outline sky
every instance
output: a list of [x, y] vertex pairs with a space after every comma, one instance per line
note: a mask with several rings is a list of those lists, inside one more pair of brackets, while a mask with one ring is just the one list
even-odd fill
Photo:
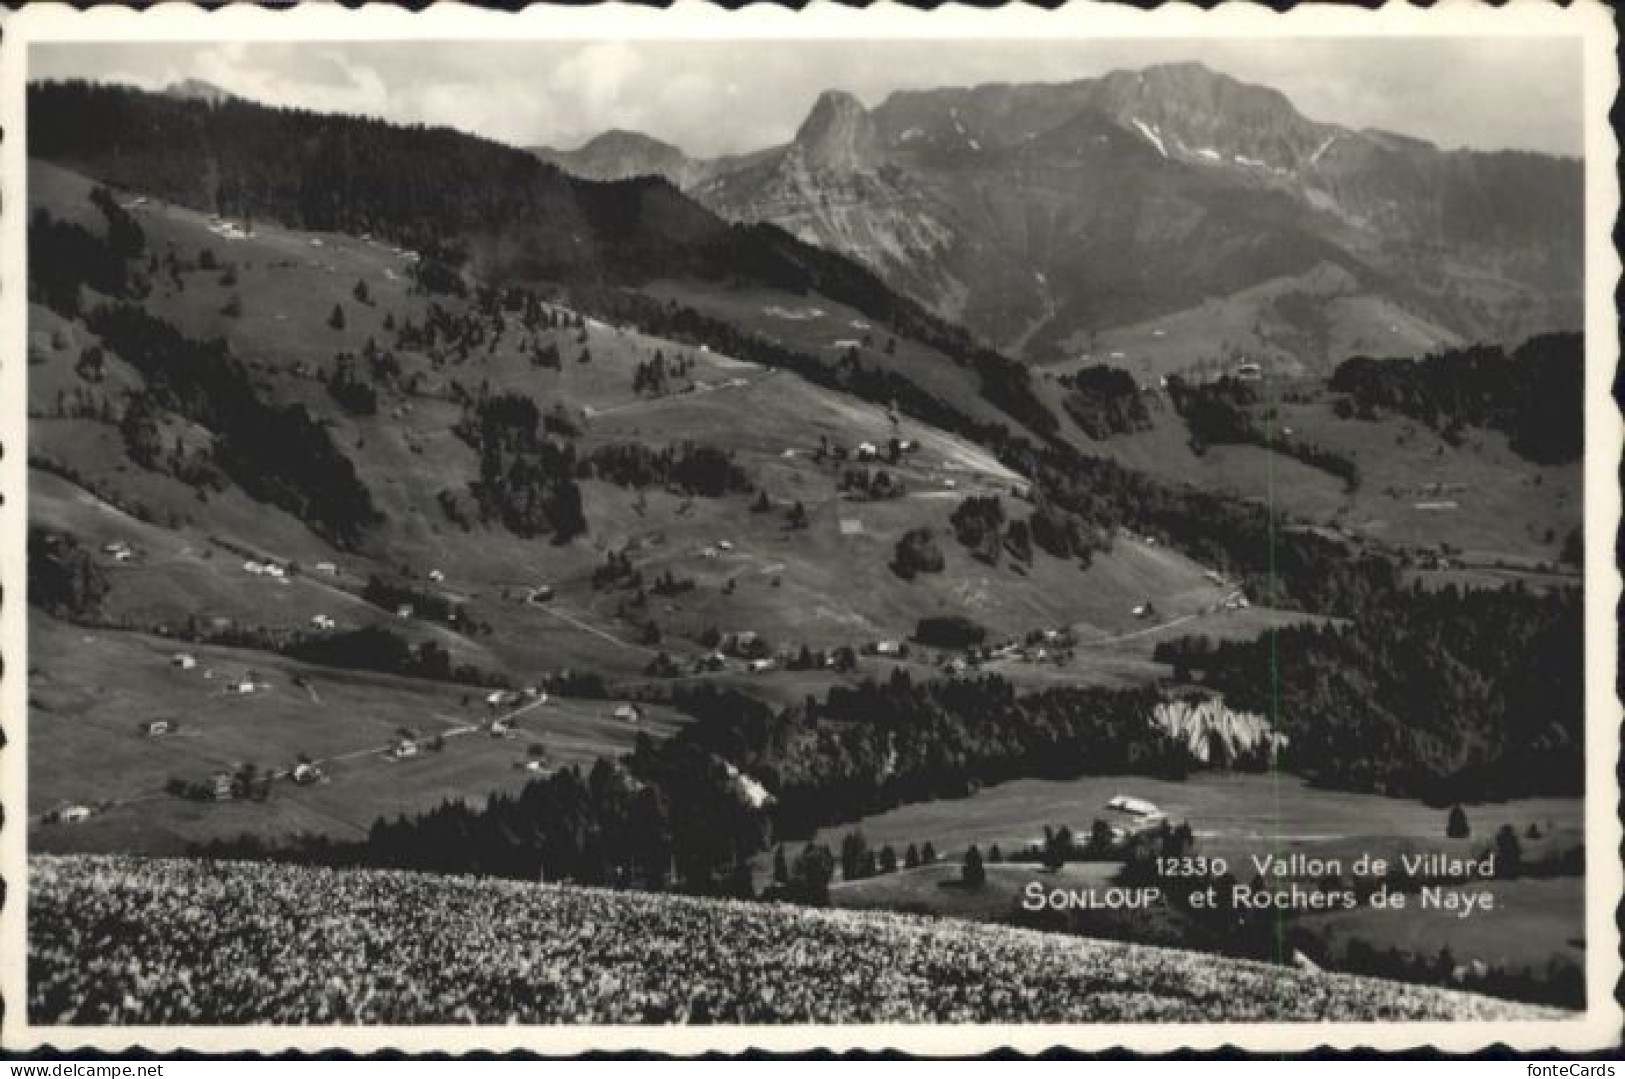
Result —
[[611, 127], [645, 132], [701, 157], [757, 149], [788, 141], [824, 89], [846, 89], [872, 108], [894, 90], [1004, 82], [1061, 82], [1159, 63], [1196, 60], [1236, 78], [1280, 89], [1311, 119], [1417, 136], [1447, 148], [1524, 149], [1580, 156], [1582, 144], [1580, 49], [1575, 39], [1410, 38], [1377, 39], [992, 41], [945, 44], [939, 41], [713, 41], [625, 40], [516, 42], [92, 43], [34, 45], [30, 52], [30, 78], [82, 77], [159, 88], [190, 76], [257, 101], [455, 127], [517, 145], [572, 148]]

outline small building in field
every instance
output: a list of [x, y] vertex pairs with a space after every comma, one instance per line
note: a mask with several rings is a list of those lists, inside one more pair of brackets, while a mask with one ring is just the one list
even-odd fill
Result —
[[235, 779], [231, 772], [221, 770], [213, 773], [210, 778], [209, 787], [211, 797], [216, 801], [229, 801], [235, 796]]
[[333, 618], [324, 614], [317, 614], [311, 617], [310, 623], [313, 628], [326, 631], [334, 629], [336, 624]]
[[291, 777], [296, 784], [303, 785], [308, 785], [316, 783], [321, 779], [323, 774], [318, 766], [309, 761], [299, 761], [291, 771]]
[[643, 717], [643, 711], [639, 705], [632, 703], [624, 703], [616, 707], [613, 714], [615, 719], [632, 724], [640, 723]]
[[330, 576], [336, 575], [338, 571], [336, 564], [330, 561], [320, 561], [315, 564], [316, 571]]
[[412, 618], [415, 612], [413, 605], [409, 604], [401, 604], [396, 607], [395, 612], [396, 617], [402, 619], [408, 619]]
[[881, 656], [898, 657], [901, 653], [901, 646], [900, 642], [889, 640], [884, 640], [876, 643], [874, 647], [875, 654]]
[[770, 658], [758, 658], [749, 662], [749, 669], [751, 673], [756, 674], [764, 673], [773, 669], [775, 665], [775, 661]]
[[507, 737], [514, 729], [514, 721], [510, 718], [504, 717], [493, 720], [489, 727], [489, 735], [494, 738]]
[[432, 582], [437, 583], [442, 583], [445, 579], [445, 573], [439, 569], [432, 569], [428, 575], [428, 579]]
[[139, 725], [140, 732], [143, 736], [151, 738], [169, 735], [179, 728], [179, 722], [165, 718], [159, 718], [145, 721]]
[[195, 656], [189, 653], [177, 653], [171, 657], [171, 666], [178, 669], [187, 670], [195, 668], [197, 664]]
[[87, 819], [93, 814], [88, 806], [76, 804], [65, 806], [55, 812], [55, 820], [65, 823], [78, 823]]
[[1261, 381], [1263, 377], [1263, 369], [1259, 363], [1249, 361], [1238, 364], [1234, 370], [1234, 376], [1241, 381]]
[[1147, 800], [1133, 796], [1119, 794], [1110, 799], [1104, 806], [1105, 818], [1114, 836], [1119, 839], [1158, 825], [1166, 821], [1166, 815], [1159, 807]]
[[390, 753], [397, 759], [406, 759], [413, 758], [419, 755], [420, 749], [419, 745], [415, 738], [401, 737], [393, 747]]

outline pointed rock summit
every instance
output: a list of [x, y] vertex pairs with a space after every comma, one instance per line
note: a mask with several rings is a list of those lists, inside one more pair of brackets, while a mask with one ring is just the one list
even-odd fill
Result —
[[801, 151], [808, 166], [816, 170], [850, 172], [864, 168], [872, 159], [877, 140], [873, 120], [860, 101], [852, 94], [842, 91], [827, 91], [821, 94], [796, 134], [795, 144]]

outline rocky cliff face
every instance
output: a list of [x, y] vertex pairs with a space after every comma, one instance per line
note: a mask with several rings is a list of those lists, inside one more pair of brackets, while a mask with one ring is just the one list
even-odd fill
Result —
[[[1313, 368], [1335, 364], [1331, 341], [1388, 354], [1420, 341], [1507, 340], [1580, 324], [1584, 176], [1579, 162], [1534, 154], [1444, 151], [1417, 139], [1317, 122], [1302, 116], [1284, 95], [1187, 63], [1055, 85], [1002, 85], [897, 93], [870, 111], [848, 93], [822, 95], [790, 143], [746, 157], [700, 163], [669, 147], [593, 155], [590, 174], [607, 177], [630, 161], [668, 177], [727, 218], [775, 222], [805, 240], [852, 255], [909, 294], [1002, 347], [1039, 359], [1086, 355], [1095, 334], [1172, 319], [1261, 286], [1292, 293], [1297, 279], [1333, 270], [1356, 284], [1340, 307], [1341, 324], [1312, 355], [1300, 355], [1304, 334], [1265, 311], [1225, 345]], [[1287, 297], [1284, 312], [1317, 302], [1312, 287], [1297, 302]], [[555, 157], [566, 169], [589, 166]]]
[[1154, 722], [1187, 748], [1194, 759], [1209, 765], [1222, 766], [1240, 762], [1270, 762], [1286, 743], [1285, 735], [1274, 732], [1266, 717], [1255, 713], [1234, 711], [1217, 698], [1212, 699], [1166, 702], [1158, 705], [1153, 712]]

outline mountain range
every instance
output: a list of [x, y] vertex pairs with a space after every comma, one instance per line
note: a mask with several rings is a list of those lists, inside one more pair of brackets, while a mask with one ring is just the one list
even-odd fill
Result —
[[1511, 341], [1542, 330], [1578, 328], [1582, 277], [1583, 171], [1579, 160], [1515, 151], [1444, 150], [1421, 139], [1309, 120], [1283, 94], [1185, 62], [1058, 84], [1001, 84], [895, 93], [871, 110], [848, 92], [825, 92], [788, 143], [748, 154], [701, 160], [646, 135], [610, 130], [573, 151], [533, 151], [579, 177], [606, 180], [658, 174], [728, 220], [774, 222], [805, 241], [849, 255], [944, 318], [963, 324], [991, 344], [1036, 361], [1103, 360], [1167, 371], [1247, 356], [1287, 370], [1323, 369], [1353, 353], [1401, 354], [1468, 341]]

